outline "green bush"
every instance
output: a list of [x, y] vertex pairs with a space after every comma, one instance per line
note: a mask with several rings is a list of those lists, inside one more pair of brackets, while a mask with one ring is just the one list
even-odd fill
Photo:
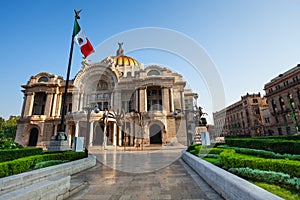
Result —
[[290, 174], [286, 174], [281, 172], [267, 171], [255, 169], [253, 169], [246, 167], [248, 168], [230, 168], [229, 171], [241, 177], [255, 181], [265, 182], [267, 183], [280, 185], [290, 189], [296, 190], [300, 191], [300, 178], [295, 177], [291, 178]]
[[226, 142], [227, 145], [234, 147], [238, 147], [249, 148], [265, 150], [283, 154], [285, 153], [292, 154], [296, 154], [300, 152], [300, 141], [296, 140], [291, 140], [273, 139], [249, 138], [226, 138], [225, 142]]
[[42, 148], [23, 148], [21, 149], [14, 149], [0, 150], [0, 162], [8, 161], [13, 160], [24, 157], [29, 156], [35, 155], [39, 155], [43, 153], [43, 152]]
[[0, 148], [1, 150], [6, 149], [18, 149], [23, 148], [23, 146], [19, 144], [14, 142], [14, 141], [7, 139], [1, 139], [0, 142]]
[[218, 154], [218, 155], [224, 151], [226, 149], [220, 148], [212, 148], [211, 150], [210, 148], [209, 154]]
[[3, 177], [20, 173], [27, 171], [33, 168], [36, 164], [44, 161], [55, 160], [66, 160], [71, 161], [84, 158], [86, 156], [85, 152], [80, 152], [66, 151], [66, 152], [50, 154], [41, 155], [37, 155], [16, 159], [17, 160], [8, 161], [0, 163], [0, 178]]
[[200, 144], [191, 144], [188, 151], [189, 152], [194, 155], [198, 155], [200, 150], [202, 147], [202, 145]]
[[235, 150], [236, 153], [238, 153], [257, 156], [264, 158], [284, 159], [296, 160], [300, 161], [300, 155], [298, 154], [293, 155], [289, 154], [283, 154], [275, 153], [271, 151], [270, 151], [255, 149], [246, 148], [234, 147], [223, 146], [223, 148], [227, 149], [231, 149]]
[[298, 161], [286, 159], [268, 159], [251, 157], [244, 155], [240, 154], [236, 154], [234, 150], [224, 150], [220, 155], [220, 159], [222, 164], [226, 166], [228, 168], [243, 168], [248, 167], [254, 169], [258, 169], [267, 171], [271, 171], [282, 172], [290, 175], [296, 177], [300, 177], [300, 162]]
[[199, 157], [212, 158], [218, 158], [221, 157], [217, 154], [198, 154]]
[[300, 135], [285, 135], [283, 136], [273, 136], [257, 137], [252, 139], [273, 139], [288, 140], [300, 140]]

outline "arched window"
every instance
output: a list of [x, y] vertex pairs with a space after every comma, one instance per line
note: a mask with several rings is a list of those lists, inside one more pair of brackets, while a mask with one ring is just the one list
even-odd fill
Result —
[[107, 82], [100, 80], [97, 85], [97, 90], [107, 90], [108, 89], [108, 85]]
[[156, 70], [150, 70], [147, 74], [147, 76], [156, 76], [160, 75], [160, 72]]
[[279, 101], [281, 110], [284, 111], [286, 107], [285, 108], [285, 104], [284, 101], [282, 97], [279, 97]]
[[45, 76], [43, 76], [39, 78], [38, 81], [39, 82], [48, 82], [49, 80], [49, 78]]
[[277, 111], [276, 102], [273, 98], [272, 100], [272, 104], [273, 112], [276, 113]]

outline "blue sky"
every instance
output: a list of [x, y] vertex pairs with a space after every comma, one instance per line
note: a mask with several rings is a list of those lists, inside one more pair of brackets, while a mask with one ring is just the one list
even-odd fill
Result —
[[[142, 1], [138, 0], [120, 1], [98, 1], [94, 0], [78, 1], [60, 1], [56, 0], [46, 1], [31, 0], [21, 1], [23, 0], [0, 1], [1, 9], [0, 16], [2, 45], [0, 49], [1, 63], [0, 79], [1, 83], [1, 97], [0, 116], [7, 118], [11, 115], [20, 115], [23, 98], [21, 85], [26, 84], [30, 76], [44, 71], [65, 77], [68, 59], [74, 16], [73, 9], [83, 9], [79, 23], [95, 48], [104, 41], [113, 36], [132, 29], [147, 27], [158, 27], [177, 31], [191, 38], [203, 48], [214, 63], [221, 77], [226, 97], [226, 105], [231, 104], [247, 93], [260, 92], [264, 94], [263, 87], [269, 80], [300, 63], [300, 11], [300, 1], [286, 0], [279, 1], [273, 0], [238, 0], [216, 1], [189, 0], [185, 1], [175, 0], [160, 0]], [[196, 78], [189, 63], [177, 56], [170, 53], [154, 50], [143, 50], [129, 53], [129, 55], [146, 64], [153, 63], [161, 64], [181, 73], [195, 91], [199, 93], [198, 102], [210, 116], [208, 121], [211, 121], [213, 107], [209, 90], [205, 82], [205, 77]], [[81, 56], [79, 49], [75, 46], [72, 63], [71, 77], [73, 78], [80, 68]], [[106, 56], [115, 54], [117, 44], [106, 52]], [[126, 54], [126, 42], [124, 48]], [[98, 58], [99, 62], [104, 58]]]

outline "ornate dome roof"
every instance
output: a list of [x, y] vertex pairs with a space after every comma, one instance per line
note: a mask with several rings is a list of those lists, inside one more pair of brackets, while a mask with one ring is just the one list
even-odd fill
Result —
[[106, 58], [101, 61], [102, 62], [110, 64], [114, 64], [116, 66], [138, 66], [140, 65], [138, 61], [131, 57], [127, 56], [124, 55], [124, 51], [122, 47], [123, 43], [122, 41], [122, 43], [118, 43], [119, 47], [116, 53], [116, 56], [110, 56]]
[[122, 55], [114, 57], [115, 63], [115, 65], [122, 66], [137, 66], [139, 64], [134, 58], [127, 56]]

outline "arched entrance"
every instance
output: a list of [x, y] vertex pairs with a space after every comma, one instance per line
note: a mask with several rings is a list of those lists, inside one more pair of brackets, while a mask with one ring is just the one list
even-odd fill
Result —
[[39, 130], [37, 128], [33, 128], [30, 130], [29, 143], [28, 141], [28, 146], [35, 146], [37, 145], [38, 137]]
[[161, 127], [159, 125], [155, 124], [151, 125], [149, 130], [150, 136], [150, 144], [162, 144], [162, 134]]

